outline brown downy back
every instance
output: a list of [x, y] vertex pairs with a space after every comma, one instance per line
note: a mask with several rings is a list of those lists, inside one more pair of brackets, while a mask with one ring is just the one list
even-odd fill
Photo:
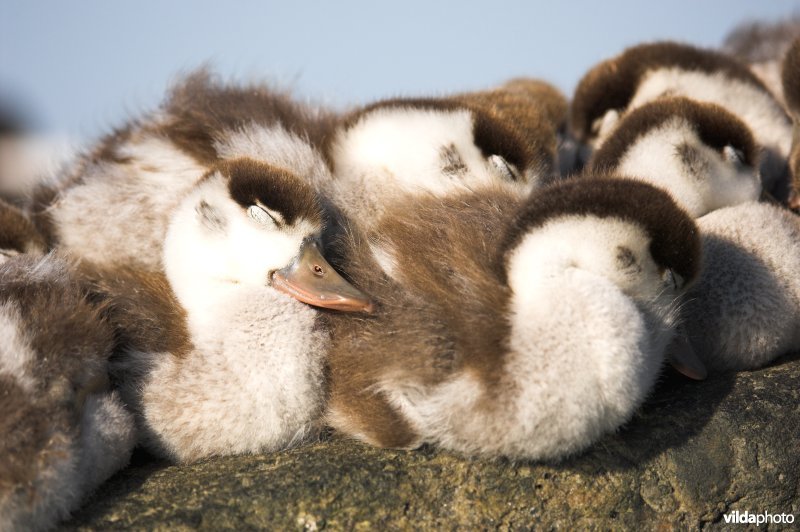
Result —
[[373, 313], [366, 315], [323, 311], [322, 319], [331, 330], [332, 341], [328, 356], [329, 396], [328, 406], [330, 421], [336, 429], [346, 434], [363, 436], [374, 445], [393, 448], [406, 448], [417, 444], [419, 436], [401, 414], [377, 387], [385, 381], [410, 372], [427, 376], [452, 350], [447, 344], [446, 331], [434, 309], [426, 302], [413, 297], [383, 273], [371, 255], [366, 239], [352, 228], [346, 228], [326, 248], [331, 250], [330, 262], [351, 282], [370, 295], [375, 306]]
[[280, 124], [289, 131], [309, 140], [314, 145], [319, 147], [334, 123], [334, 114], [320, 109], [302, 105], [291, 97], [288, 91], [281, 91], [262, 84], [250, 85], [224, 84], [213, 78], [209, 72], [203, 69], [191, 74], [173, 88], [161, 109], [166, 118], [154, 128], [155, 132], [162, 134], [203, 164], [208, 164], [218, 159], [214, 145], [218, 135], [237, 130], [250, 123], [268, 126]]
[[103, 306], [105, 316], [115, 331], [116, 351], [123, 353], [127, 350], [143, 352], [168, 352], [178, 357], [186, 356], [193, 347], [188, 328], [186, 312], [180, 304], [164, 274], [160, 272], [143, 271], [126, 267], [102, 268], [83, 262], [80, 266], [81, 275], [89, 290], [91, 298]]
[[37, 492], [40, 488], [37, 483], [52, 467], [69, 461], [72, 448], [73, 439], [77, 437], [77, 427], [74, 422], [75, 415], [62, 403], [47, 401], [27, 392], [10, 375], [0, 374], [0, 434], [4, 434], [0, 441], [0, 500], [6, 500], [23, 493], [31, 506], [38, 503]]
[[333, 246], [338, 256], [332, 259], [357, 285], [371, 295], [378, 305], [371, 316], [328, 314], [333, 340], [330, 358], [331, 408], [340, 430], [367, 435], [374, 444], [390, 447], [405, 447], [416, 442], [418, 437], [399, 411], [392, 406], [377, 388], [385, 383], [394, 389], [417, 390], [443, 383], [463, 372], [469, 372], [485, 385], [488, 399], [500, 376], [508, 331], [505, 315], [509, 292], [492, 271], [494, 257], [505, 223], [516, 209], [516, 197], [498, 190], [483, 190], [478, 193], [457, 195], [443, 199], [430, 197], [399, 204], [385, 216], [372, 237], [375, 244], [391, 251], [396, 260], [397, 279], [389, 278], [375, 261], [365, 238], [350, 232]]
[[104, 316], [105, 306], [91, 300], [86, 286], [75, 272], [75, 265], [57, 256], [32, 257], [22, 255], [0, 265], [0, 300], [17, 311], [25, 327], [26, 336], [36, 357], [32, 373], [36, 377], [42, 393], [67, 393], [59, 383], [70, 382], [79, 390], [82, 383], [93, 381], [96, 375], [105, 372], [106, 362], [112, 352], [114, 343], [112, 328]]

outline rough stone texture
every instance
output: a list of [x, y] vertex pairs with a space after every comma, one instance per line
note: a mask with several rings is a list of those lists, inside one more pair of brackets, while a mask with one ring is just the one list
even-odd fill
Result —
[[[130, 528], [160, 530], [214, 529], [355, 530], [426, 528], [513, 529], [547, 528], [620, 529], [639, 527], [673, 529], [725, 529], [722, 514], [732, 510], [793, 514], [800, 527], [800, 356], [795, 355], [763, 370], [714, 377], [698, 384], [667, 374], [647, 404], [624, 429], [603, 439], [587, 452], [558, 464], [512, 463], [506, 460], [469, 459], [427, 448], [410, 452], [381, 450], [336, 438], [280, 453], [215, 459], [184, 466], [171, 466], [139, 456], [134, 464], [109, 481], [64, 528], [79, 530]], [[760, 530], [789, 528], [774, 525]]]

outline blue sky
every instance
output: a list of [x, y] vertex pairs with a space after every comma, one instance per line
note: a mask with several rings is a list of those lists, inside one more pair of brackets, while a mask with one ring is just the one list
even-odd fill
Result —
[[358, 1], [316, 1], [278, 2], [186, 0], [0, 0], [0, 95], [29, 113], [40, 131], [84, 139], [94, 138], [142, 111], [155, 108], [169, 83], [182, 73], [207, 62], [226, 78], [245, 80], [262, 79], [292, 87], [300, 97], [341, 107], [389, 96], [435, 94], [483, 88], [521, 74], [549, 80], [569, 95], [581, 75], [595, 63], [638, 42], [667, 38], [715, 47], [738, 22], [748, 19], [775, 21], [800, 12], [800, 0], [718, 0], [526, 2], [518, 1], [477, 2], [468, 0], [439, 2], [408, 0], [400, 2]]

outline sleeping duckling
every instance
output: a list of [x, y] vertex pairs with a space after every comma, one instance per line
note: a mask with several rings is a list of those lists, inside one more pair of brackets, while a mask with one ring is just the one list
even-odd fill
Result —
[[666, 190], [680, 206], [695, 218], [722, 207], [758, 199], [761, 192], [761, 184], [757, 169], [757, 149], [750, 132], [745, 124], [718, 105], [698, 102], [684, 98], [667, 98], [654, 101], [627, 113], [590, 160], [591, 171], [612, 173], [633, 177]]
[[758, 78], [745, 66], [733, 58], [719, 52], [671, 42], [657, 42], [631, 47], [618, 56], [601, 63], [588, 72], [579, 83], [572, 104], [572, 127], [577, 136], [597, 148], [602, 144], [624, 114], [651, 101], [664, 97], [681, 96], [704, 102], [714, 103], [723, 107], [747, 125], [761, 149], [759, 169], [764, 189], [781, 202], [789, 202], [792, 186], [787, 164], [791, 142], [791, 122], [780, 104]]
[[[345, 311], [370, 311], [372, 302], [340, 277], [320, 254], [319, 241], [324, 222], [322, 209], [312, 189], [297, 175], [249, 158], [220, 162], [185, 195], [170, 220], [164, 245], [164, 275], [116, 270], [98, 276], [98, 291], [107, 295], [116, 313], [113, 321], [128, 342], [111, 368], [126, 402], [135, 410], [147, 446], [158, 454], [184, 462], [212, 455], [253, 452], [283, 448], [301, 441], [316, 430], [325, 399], [324, 355], [329, 343], [329, 333], [319, 324], [319, 311], [308, 305]], [[140, 334], [154, 323], [162, 334]]]
[[[586, 178], [553, 185], [523, 201], [502, 188], [405, 203], [388, 212], [372, 236], [359, 237], [355, 231], [341, 243], [343, 267], [354, 281], [374, 295], [376, 313], [362, 319], [330, 314], [333, 344], [329, 358], [331, 391], [328, 418], [333, 428], [377, 446], [410, 448], [428, 442], [469, 454], [503, 455], [516, 458], [553, 459], [578, 451], [625, 422], [645, 398], [662, 366], [665, 349], [673, 337], [679, 295], [697, 274], [699, 244], [694, 223], [664, 192], [637, 181]], [[392, 268], [375, 268], [372, 238], [390, 260]]]
[[[556, 165], [556, 127], [546, 118], [546, 102], [542, 99], [541, 110], [537, 109], [536, 99], [520, 90], [499, 90], [434, 99], [396, 99], [377, 102], [354, 112], [343, 118], [327, 142], [326, 155], [335, 175], [324, 192], [346, 215], [364, 228], [373, 227], [389, 206], [411, 195], [421, 198], [428, 196], [443, 196], [494, 183], [509, 189], [520, 197], [547, 181]], [[509, 115], [525, 110], [524, 120], [517, 124]]]
[[250, 157], [288, 168], [311, 180], [316, 179], [316, 172], [328, 173], [323, 159], [310, 145], [316, 139], [319, 143], [329, 117], [323, 110], [301, 105], [282, 92], [258, 85], [248, 86], [225, 85], [216, 81], [204, 70], [189, 76], [174, 87], [159, 110], [134, 121], [100, 141], [96, 147], [77, 161], [62, 178], [59, 185], [41, 190], [38, 195], [35, 220], [52, 245], [99, 265], [130, 265], [155, 272], [161, 269], [162, 246], [170, 214], [185, 195], [216, 161], [238, 157]]

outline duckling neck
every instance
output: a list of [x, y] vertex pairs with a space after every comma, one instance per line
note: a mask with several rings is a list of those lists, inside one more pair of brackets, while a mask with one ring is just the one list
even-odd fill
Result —
[[202, 339], [212, 341], [229, 333], [232, 328], [240, 328], [243, 320], [247, 322], [247, 327], [269, 326], [277, 316], [294, 316], [297, 321], [313, 323], [316, 313], [312, 308], [291, 298], [267, 286], [244, 285], [227, 281], [213, 281], [207, 283], [200, 288], [176, 290], [178, 300], [186, 311], [190, 333], [195, 340]]
[[235, 298], [235, 294], [240, 285], [222, 282], [190, 283], [169, 279], [179, 302], [186, 312], [189, 326], [192, 331], [204, 331], [219, 321], [222, 307], [226, 306], [225, 302]]

